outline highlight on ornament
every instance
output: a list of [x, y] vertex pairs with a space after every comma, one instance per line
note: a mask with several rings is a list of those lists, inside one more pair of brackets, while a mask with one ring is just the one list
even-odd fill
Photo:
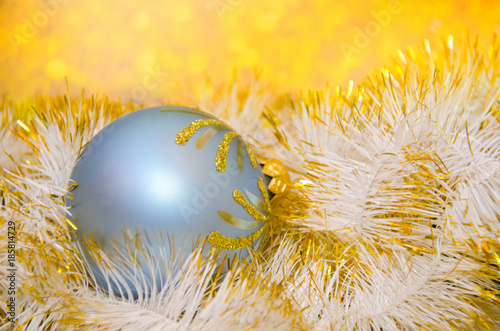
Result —
[[[199, 242], [208, 241], [207, 251], [210, 247], [230, 252], [237, 252], [240, 257], [249, 257], [249, 251], [258, 248], [270, 214], [270, 204], [264, 176], [252, 150], [233, 129], [219, 119], [198, 110], [174, 106], [161, 106], [134, 111], [115, 120], [100, 131], [84, 148], [71, 174], [72, 187], [67, 198], [70, 224], [74, 225], [75, 237], [91, 265], [102, 287], [108, 286], [84, 244], [88, 239], [108, 253], [112, 253], [112, 245], [117, 243], [125, 247], [127, 239], [132, 241], [141, 233], [152, 239], [158, 234], [164, 234], [171, 243], [167, 250], [167, 254], [187, 257]], [[160, 255], [161, 244], [151, 239], [152, 253]], [[160, 277], [144, 267], [144, 273], [151, 278]], [[111, 284], [117, 294], [116, 284]], [[144, 265], [143, 257], [138, 259]]]

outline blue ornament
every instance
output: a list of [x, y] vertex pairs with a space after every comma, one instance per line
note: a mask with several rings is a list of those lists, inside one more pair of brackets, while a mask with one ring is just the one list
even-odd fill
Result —
[[67, 200], [70, 214], [69, 218], [76, 226], [75, 234], [78, 242], [91, 235], [97, 244], [106, 251], [110, 249], [111, 242], [124, 243], [124, 230], [139, 230], [154, 239], [154, 233], [169, 234], [177, 247], [186, 247], [189, 252], [197, 241], [207, 239], [209, 245], [231, 253], [238, 252], [240, 256], [247, 256], [249, 247], [258, 245], [268, 219], [270, 210], [269, 199], [261, 169], [252, 150], [232, 128], [217, 118], [197, 110], [174, 106], [163, 106], [143, 109], [126, 114], [109, 124], [86, 145], [73, 170], [71, 180], [76, 183]]

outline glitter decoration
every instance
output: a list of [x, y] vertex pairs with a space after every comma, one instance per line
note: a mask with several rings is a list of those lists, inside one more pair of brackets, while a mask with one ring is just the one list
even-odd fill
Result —
[[247, 145], [247, 147], [248, 155], [249, 155], [252, 166], [255, 168], [257, 167], [257, 161], [255, 155], [253, 151], [249, 145]]
[[246, 211], [256, 219], [264, 222], [265, 221], [267, 220], [267, 217], [257, 210], [254, 206], [250, 204], [244, 196], [238, 189], [233, 192], [233, 196], [236, 202], [242, 206]]
[[[225, 172], [227, 167], [227, 156], [231, 143], [234, 138], [238, 138], [237, 151], [237, 156], [238, 168], [241, 173], [244, 169], [244, 155], [243, 151], [244, 145], [239, 134], [226, 124], [217, 119], [200, 119], [191, 123], [177, 134], [175, 138], [175, 142], [180, 145], [185, 145], [198, 130], [207, 126], [212, 126], [202, 134], [197, 141], [196, 146], [199, 149], [203, 148], [219, 131], [229, 130], [230, 132], [225, 133], [218, 147], [215, 160], [214, 162], [217, 170], [220, 172]], [[253, 168], [257, 168], [257, 163], [256, 158], [250, 146], [246, 144], [247, 153]]]
[[265, 206], [268, 208], [265, 210], [269, 210], [270, 203], [269, 199], [269, 195], [266, 188], [262, 178], [258, 178], [258, 187], [261, 193], [264, 198]]
[[256, 232], [247, 237], [233, 238], [227, 237], [221, 234], [217, 231], [210, 233], [208, 238], [208, 242], [215, 247], [225, 250], [236, 250], [241, 249], [250, 245], [258, 238], [261, 236], [265, 229], [265, 225]]
[[210, 125], [225, 125], [221, 121], [212, 119], [200, 119], [190, 124], [185, 128], [178, 133], [175, 138], [175, 142], [180, 145], [185, 145], [188, 140], [196, 133], [196, 131], [203, 127]]
[[[245, 229], [252, 229], [258, 227], [261, 222], [267, 222], [269, 218], [270, 206], [268, 195], [264, 190], [263, 196], [264, 202], [246, 189], [244, 189], [258, 207], [259, 205], [261, 209], [265, 209], [267, 216], [262, 213], [253, 205], [247, 200], [240, 190], [235, 190], [233, 193], [234, 200], [245, 209], [245, 210], [250, 216], [254, 217], [255, 221], [249, 221], [241, 219], [223, 211], [218, 211], [219, 216], [225, 221], [235, 227]], [[229, 247], [245, 247], [254, 240], [249, 241], [254, 235], [258, 237], [257, 233], [247, 238], [231, 238], [221, 235], [218, 231], [213, 231], [208, 238], [209, 242], [215, 247], [225, 250]], [[259, 176], [258, 181], [259, 190], [265, 187], [262, 180]], [[264, 227], [261, 227], [262, 232]]]
[[220, 144], [219, 145], [218, 150], [216, 156], [215, 163], [216, 167], [219, 172], [225, 172], [227, 167], [227, 156], [229, 149], [229, 147], [234, 137], [238, 137], [239, 135], [237, 133], [233, 132], [229, 132], [224, 135], [224, 136]]

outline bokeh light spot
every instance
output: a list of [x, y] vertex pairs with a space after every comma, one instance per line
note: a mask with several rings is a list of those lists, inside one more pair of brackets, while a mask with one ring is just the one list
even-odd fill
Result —
[[155, 64], [155, 57], [152, 53], [148, 52], [142, 52], [144, 53], [140, 53], [138, 57], [137, 56], [136, 65], [137, 69], [142, 72], [146, 70], [146, 69], [154, 66]]
[[185, 23], [191, 20], [192, 18], [193, 13], [192, 12], [192, 8], [188, 2], [182, 1], [172, 2], [172, 19], [179, 23]]
[[[494, 33], [500, 34], [500, 1], [482, 0], [476, 1], [460, 0], [447, 2], [387, 0], [333, 2], [329, 0], [251, 0], [175, 0], [160, 2], [133, 0], [121, 5], [109, 0], [95, 1], [83, 1], [9, 0], [0, 6], [1, 28], [0, 51], [0, 84], [8, 94], [22, 96], [38, 93], [65, 93], [67, 74], [71, 94], [78, 95], [83, 87], [88, 92], [105, 93], [113, 99], [129, 93], [132, 86], [141, 86], [154, 71], [169, 72], [169, 78], [147, 93], [168, 98], [179, 95], [178, 88], [189, 82], [197, 82], [204, 73], [215, 83], [230, 80], [234, 71], [244, 71], [256, 67], [282, 92], [321, 88], [327, 83], [344, 86], [351, 80], [358, 83], [376, 69], [393, 63], [393, 57], [398, 48], [404, 53], [409, 45], [418, 49], [427, 38], [432, 47], [441, 47], [449, 34], [453, 34], [457, 41], [464, 40], [467, 30], [471, 37], [480, 36], [480, 44], [489, 43]], [[42, 3], [59, 4], [46, 25], [36, 26], [33, 16], [42, 11]]]
[[148, 12], [141, 10], [135, 14], [132, 21], [132, 25], [134, 29], [138, 30], [142, 30], [146, 28], [149, 25], [150, 19]]
[[67, 74], [68, 69], [66, 63], [62, 60], [58, 58], [55, 58], [48, 63], [46, 67], [46, 72], [50, 79], [63, 79]]
[[206, 55], [202, 53], [198, 52], [193, 54], [188, 58], [188, 66], [191, 72], [199, 72], [203, 70], [206, 66], [208, 59]]

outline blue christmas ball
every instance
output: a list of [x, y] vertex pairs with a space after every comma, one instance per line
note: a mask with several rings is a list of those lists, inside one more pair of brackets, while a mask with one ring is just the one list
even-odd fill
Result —
[[[154, 239], [158, 232], [173, 238], [176, 247], [186, 247], [186, 253], [192, 249], [197, 241], [207, 239], [208, 245], [232, 254], [238, 252], [240, 256], [247, 256], [249, 247], [257, 247], [270, 213], [269, 199], [261, 169], [252, 150], [232, 128], [217, 118], [198, 110], [174, 106], [163, 106], [143, 109], [126, 114], [109, 124], [85, 146], [72, 172], [71, 179], [74, 184], [68, 195], [69, 218], [75, 226], [76, 240], [81, 242], [91, 236], [104, 251], [109, 251], [113, 242], [124, 243], [124, 232], [139, 230]], [[158, 245], [152, 240], [151, 245]]]

